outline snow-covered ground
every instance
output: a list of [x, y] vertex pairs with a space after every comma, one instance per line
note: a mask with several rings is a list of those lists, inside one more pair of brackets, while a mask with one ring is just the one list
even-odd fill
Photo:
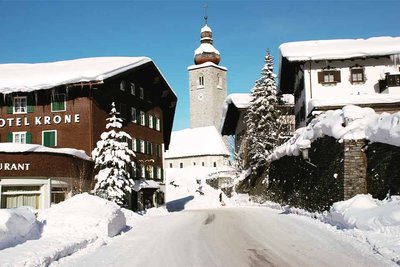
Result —
[[197, 168], [183, 170], [173, 169], [167, 171], [168, 180], [166, 197], [168, 209], [175, 212], [169, 212], [163, 207], [151, 209], [142, 215], [120, 208], [112, 203], [87, 194], [78, 195], [47, 210], [39, 211], [37, 218], [31, 210], [24, 208], [0, 211], [0, 266], [108, 266], [262, 266], [275, 265], [296, 266], [300, 265], [313, 266], [387, 266], [399, 264], [400, 246], [400, 196], [383, 201], [374, 200], [368, 195], [359, 195], [349, 200], [333, 204], [330, 212], [320, 213], [308, 213], [302, 210], [286, 207], [282, 207], [275, 203], [267, 203], [260, 205], [249, 202], [248, 195], [235, 195], [231, 200], [222, 195], [226, 206], [221, 206], [219, 199], [220, 191], [214, 189], [205, 183], [209, 170]]

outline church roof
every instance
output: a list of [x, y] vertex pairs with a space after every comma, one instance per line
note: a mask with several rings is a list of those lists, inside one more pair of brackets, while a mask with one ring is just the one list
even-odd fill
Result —
[[221, 136], [217, 130], [214, 126], [206, 126], [208, 127], [190, 128], [186, 129], [172, 132], [171, 138], [171, 142], [168, 150], [165, 154], [165, 158], [168, 159], [188, 157], [198, 156], [215, 155], [220, 155], [229, 156], [229, 152]]

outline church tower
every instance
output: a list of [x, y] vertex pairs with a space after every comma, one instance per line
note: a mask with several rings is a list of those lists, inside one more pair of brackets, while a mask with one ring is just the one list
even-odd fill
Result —
[[220, 130], [221, 119], [223, 104], [227, 94], [227, 84], [226, 80], [227, 70], [225, 67], [219, 66], [220, 58], [220, 54], [218, 50], [214, 48], [211, 28], [207, 24], [207, 16], [205, 16], [205, 25], [201, 30], [200, 46], [194, 51], [194, 61], [195, 65], [188, 67], [189, 77], [190, 103], [190, 124], [191, 128], [210, 126], [215, 126], [218, 131]]

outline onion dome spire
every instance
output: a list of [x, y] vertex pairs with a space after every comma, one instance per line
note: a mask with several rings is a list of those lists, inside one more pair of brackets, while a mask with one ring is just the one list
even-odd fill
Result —
[[194, 55], [194, 62], [196, 65], [208, 62], [211, 62], [218, 65], [220, 61], [220, 54], [218, 50], [214, 48], [213, 43], [212, 35], [212, 31], [211, 29], [208, 25], [208, 17], [206, 14], [204, 18], [205, 20], [205, 26], [202, 27], [201, 32], [200, 46], [195, 50]]

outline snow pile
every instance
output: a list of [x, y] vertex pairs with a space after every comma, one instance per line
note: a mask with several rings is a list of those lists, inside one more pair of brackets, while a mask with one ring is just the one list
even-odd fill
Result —
[[363, 108], [356, 106], [350, 105], [337, 110], [330, 110], [319, 115], [310, 122], [308, 126], [297, 129], [292, 138], [282, 145], [276, 148], [269, 157], [269, 160], [276, 160], [284, 156], [298, 156], [301, 150], [310, 147], [312, 142], [317, 139], [326, 135], [331, 136], [337, 139], [367, 139], [374, 142], [379, 142], [393, 145], [400, 146], [400, 113], [390, 114], [386, 113], [378, 114], [371, 108]]
[[[116, 235], [126, 228], [126, 220], [124, 215], [120, 208], [115, 203], [84, 193], [73, 197], [46, 210], [39, 211], [37, 222], [42, 225], [42, 231], [40, 237], [36, 240], [29, 240], [24, 243], [12, 248], [8, 248], [0, 250], [1, 266], [46, 266], [59, 259], [70, 255], [86, 247], [91, 244], [97, 243], [102, 244], [108, 238]], [[16, 229], [20, 229], [21, 225], [15, 225]], [[22, 230], [8, 229], [11, 231], [20, 231]]]
[[195, 50], [194, 55], [197, 55], [205, 53], [214, 53], [219, 55], [220, 53], [212, 44], [208, 43], [201, 43], [199, 47]]
[[318, 40], [295, 42], [283, 43], [279, 48], [281, 55], [291, 61], [323, 60], [324, 59], [345, 59], [349, 58], [362, 57], [400, 54], [400, 37], [375, 37], [367, 39], [347, 39], [325, 40]]
[[40, 234], [40, 224], [36, 221], [36, 217], [33, 211], [30, 207], [18, 207], [20, 208], [8, 209], [0, 209], [0, 250], [9, 247], [11, 247], [24, 242], [30, 239], [37, 239]]
[[54, 148], [46, 147], [41, 145], [33, 144], [28, 144], [6, 143], [0, 143], [0, 152], [13, 153], [22, 153], [33, 152], [48, 153], [61, 154], [65, 154], [81, 158], [87, 160], [91, 160], [91, 156], [90, 158], [83, 150], [79, 150], [71, 148]]
[[137, 67], [146, 63], [151, 62], [151, 59], [146, 57], [96, 57], [92, 58], [86, 58], [71, 60], [46, 63], [24, 64], [17, 63], [11, 64], [0, 64], [0, 93], [10, 93], [14, 91], [28, 92], [36, 90], [53, 88], [60, 85], [84, 82], [101, 82], [106, 79], [115, 75]]
[[[165, 158], [168, 159], [186, 157], [206, 155], [224, 155], [229, 156], [229, 152], [222, 138], [214, 126], [206, 126], [208, 127], [191, 128], [172, 132], [170, 144], [169, 149], [165, 154]], [[207, 140], [207, 142], [199, 142], [199, 140]]]
[[88, 234], [91, 233], [95, 234], [99, 237], [111, 237], [120, 233], [126, 226], [126, 220], [124, 215], [119, 206], [114, 203], [95, 196], [89, 195], [88, 193], [84, 193], [75, 196], [50, 208], [39, 213], [38, 220], [44, 222], [43, 234], [62, 232], [71, 234], [76, 232], [76, 228], [82, 233]]
[[[348, 229], [357, 228], [357, 229], [387, 233], [389, 232], [395, 234], [400, 235], [400, 196], [395, 196], [387, 200], [379, 201], [381, 200], [373, 199], [370, 194], [364, 195], [360, 194], [348, 200], [334, 203], [330, 210], [330, 219], [332, 224], [340, 226], [342, 228]], [[390, 230], [385, 228], [390, 227]]]

